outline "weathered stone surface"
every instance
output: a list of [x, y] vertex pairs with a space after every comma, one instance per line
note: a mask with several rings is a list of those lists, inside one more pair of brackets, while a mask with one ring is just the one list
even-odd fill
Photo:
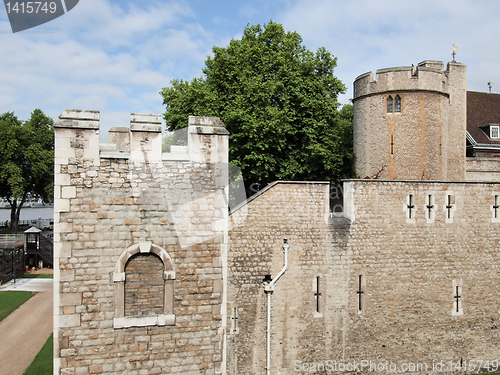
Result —
[[[428, 373], [433, 372], [433, 363], [460, 363], [460, 359], [473, 358], [492, 361], [500, 355], [500, 337], [497, 333], [500, 305], [498, 298], [500, 278], [494, 270], [500, 267], [498, 248], [500, 233], [493, 208], [495, 196], [500, 196], [500, 186], [495, 183], [407, 181], [381, 180], [353, 180], [344, 183], [345, 205], [350, 207], [352, 221], [339, 217], [325, 220], [325, 212], [328, 208], [328, 184], [279, 182], [247, 204], [248, 216], [241, 226], [230, 231], [228, 267], [228, 334], [232, 335], [234, 310], [237, 309], [238, 335], [228, 338], [227, 369], [234, 368], [234, 343], [236, 343], [237, 374], [256, 374], [264, 371], [266, 358], [266, 326], [267, 304], [263, 284], [264, 275], [275, 277], [283, 266], [282, 240], [286, 237], [290, 244], [287, 270], [276, 284], [272, 295], [271, 344], [271, 372], [296, 373], [299, 364], [324, 363], [329, 360], [345, 364], [366, 361], [377, 363], [394, 363], [400, 369], [403, 364], [426, 364]], [[408, 220], [407, 196], [413, 194], [412, 220]], [[434, 212], [433, 220], [428, 220], [429, 211]], [[445, 372], [460, 372], [455, 368], [449, 368]], [[435, 207], [428, 208], [429, 196]], [[460, 303], [457, 307], [457, 285]], [[301, 367], [301, 373], [312, 372]], [[452, 213], [452, 221], [448, 216], [449, 209]], [[450, 194], [452, 204], [448, 210]]]
[[[378, 69], [375, 81], [372, 72], [358, 76], [354, 83], [354, 152], [356, 156], [356, 172], [360, 178], [406, 179], [411, 180], [465, 180], [466, 176], [465, 146], [466, 112], [466, 65], [450, 62], [444, 71], [442, 62], [434, 61], [423, 61], [415, 67], [405, 67]], [[388, 111], [387, 102], [389, 96], [394, 100], [398, 96], [401, 100], [401, 111]]]
[[[116, 151], [103, 147], [99, 156], [98, 129], [80, 121], [99, 121], [97, 114], [67, 111], [56, 127], [56, 218], [54, 240], [57, 251], [55, 279], [59, 292], [56, 298], [55, 354], [60, 367], [55, 372], [85, 374], [116, 373], [141, 374], [184, 373], [215, 374], [221, 362], [226, 321], [213, 312], [224, 311], [223, 299], [224, 281], [222, 267], [213, 268], [214, 259], [225, 259], [226, 225], [221, 227], [216, 223], [227, 219], [227, 206], [214, 208], [213, 201], [224, 189], [214, 174], [216, 163], [227, 163], [227, 142], [218, 135], [191, 133], [193, 147], [186, 153], [197, 160], [161, 160], [161, 134], [157, 133], [158, 116], [133, 115], [134, 131], [130, 133], [118, 128], [114, 133], [127, 134], [113, 139], [119, 146]], [[135, 244], [140, 245], [140, 251], [125, 264], [123, 271], [115, 273], [120, 256]], [[218, 292], [214, 294], [213, 281], [218, 281]], [[115, 320], [120, 309], [125, 313]], [[163, 266], [168, 260], [170, 269]]]

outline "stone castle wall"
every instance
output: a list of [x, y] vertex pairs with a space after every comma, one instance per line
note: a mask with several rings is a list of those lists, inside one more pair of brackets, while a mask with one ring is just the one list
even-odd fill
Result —
[[[499, 355], [500, 336], [497, 331], [500, 307], [498, 298], [500, 278], [495, 271], [500, 265], [500, 258], [497, 249], [500, 238], [499, 223], [500, 211], [494, 208], [500, 194], [499, 185], [490, 183], [365, 181], [349, 181], [351, 194], [346, 203], [350, 208], [354, 220], [350, 228], [351, 270], [349, 284], [349, 299], [347, 308], [351, 323], [347, 330], [349, 359], [367, 359], [377, 362], [388, 360], [397, 363], [427, 363], [430, 370], [433, 362], [467, 362], [471, 360], [495, 360]], [[362, 278], [362, 309], [358, 310], [358, 295], [360, 274]], [[458, 309], [456, 303], [457, 286], [460, 299]], [[414, 205], [410, 219], [408, 205]]]
[[[266, 345], [267, 301], [262, 281], [267, 274], [274, 278], [283, 267], [284, 255], [281, 244], [286, 237], [290, 246], [288, 253], [288, 268], [276, 283], [271, 299], [271, 373], [294, 373], [294, 361], [298, 359], [317, 361], [341, 355], [343, 338], [342, 329], [346, 316], [342, 308], [347, 301], [347, 276], [345, 265], [345, 245], [347, 240], [344, 221], [335, 224], [329, 217], [329, 184], [324, 182], [292, 182], [280, 181], [268, 187], [246, 205], [247, 215], [243, 223], [229, 232], [230, 251], [228, 259], [228, 336], [227, 365], [228, 373], [234, 374], [235, 345], [236, 349], [236, 374], [257, 374], [266, 372]], [[234, 309], [237, 310], [237, 334], [234, 335]], [[315, 294], [319, 289], [320, 294], [318, 312]]]
[[[219, 167], [227, 162], [227, 132], [218, 119], [190, 117], [188, 147], [180, 147], [175, 154], [161, 154], [160, 116], [132, 114], [130, 129], [112, 128], [111, 144], [99, 146], [99, 113], [91, 111], [65, 111], [55, 125], [55, 272], [55, 374], [161, 374], [166, 373], [191, 374], [212, 374], [224, 372], [225, 302], [225, 282], [227, 246], [227, 205], [224, 198], [225, 178]], [[143, 273], [144, 267], [150, 268], [150, 278]]]
[[[500, 278], [495, 271], [500, 265], [500, 256], [497, 249], [500, 238], [500, 208], [494, 208], [500, 201], [500, 190], [497, 184], [489, 183], [353, 180], [344, 183], [345, 218], [325, 219], [329, 185], [318, 183], [276, 183], [247, 204], [247, 218], [241, 226], [230, 231], [228, 306], [228, 328], [232, 323], [233, 309], [237, 308], [238, 328], [236, 337], [228, 330], [228, 373], [234, 368], [234, 342], [236, 346], [237, 374], [252, 374], [264, 371], [266, 355], [266, 298], [262, 282], [265, 275], [276, 276], [283, 265], [282, 239], [287, 238], [290, 245], [288, 269], [278, 281], [272, 297], [271, 352], [271, 373], [320, 373], [321, 367], [312, 372], [314, 364], [333, 365], [333, 360], [344, 365], [369, 361], [376, 364], [389, 362], [397, 366], [425, 364], [429, 373], [438, 362], [467, 365], [470, 360], [496, 360], [500, 354], [499, 315], [500, 303], [496, 297], [500, 291]], [[319, 295], [319, 312], [316, 305], [318, 289]], [[457, 368], [448, 368], [448, 372], [458, 372]]]
[[[356, 156], [356, 171], [359, 177], [424, 180], [465, 180], [465, 165], [466, 67], [459, 63], [449, 63], [446, 71], [441, 62], [431, 61], [424, 61], [416, 67], [405, 67], [381, 69], [377, 71], [375, 81], [372, 72], [361, 75], [354, 81], [354, 152]], [[401, 111], [387, 111], [387, 99], [401, 98]]]
[[466, 160], [467, 166], [466, 174], [468, 182], [469, 181], [500, 182], [500, 158], [480, 157], [468, 157]]

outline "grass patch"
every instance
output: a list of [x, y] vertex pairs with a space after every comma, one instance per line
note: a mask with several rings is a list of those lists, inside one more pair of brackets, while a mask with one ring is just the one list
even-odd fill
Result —
[[34, 295], [34, 293], [27, 291], [0, 291], [0, 322], [5, 318]]
[[53, 374], [53, 334], [51, 334], [44, 345], [36, 356], [31, 364], [28, 368], [24, 373], [24, 375], [49, 375]]
[[38, 278], [49, 279], [53, 279], [53, 274], [32, 274], [26, 273], [21, 276], [18, 276], [18, 278]]
[[[0, 231], [0, 234], [16, 234], [15, 230], [2, 230], [4, 231]], [[22, 232], [18, 230], [17, 233], [19, 234], [23, 233]]]

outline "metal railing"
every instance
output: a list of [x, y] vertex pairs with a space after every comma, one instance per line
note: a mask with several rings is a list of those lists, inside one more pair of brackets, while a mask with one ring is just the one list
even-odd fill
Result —
[[20, 245], [24, 245], [25, 241], [25, 235], [23, 234], [0, 234], [0, 249], [1, 249], [13, 248]]
[[53, 242], [49, 239], [43, 236], [40, 236], [40, 245], [38, 250], [38, 254], [47, 262], [52, 266], [53, 266]]

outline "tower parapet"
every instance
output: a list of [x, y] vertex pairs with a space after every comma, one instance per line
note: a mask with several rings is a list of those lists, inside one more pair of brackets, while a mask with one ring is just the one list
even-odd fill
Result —
[[401, 91], [420, 90], [440, 92], [447, 96], [447, 72], [443, 68], [443, 62], [427, 60], [420, 63], [416, 66], [411, 66], [387, 68], [377, 70], [375, 80], [372, 72], [368, 72], [357, 77], [354, 83], [354, 98], [357, 98], [368, 95], [391, 91]]
[[443, 62], [427, 60], [413, 66], [378, 69], [375, 78], [371, 71], [357, 77], [354, 83], [354, 151], [356, 155], [356, 172], [361, 177], [370, 177], [400, 179], [465, 180], [466, 65], [450, 61], [445, 71]]

